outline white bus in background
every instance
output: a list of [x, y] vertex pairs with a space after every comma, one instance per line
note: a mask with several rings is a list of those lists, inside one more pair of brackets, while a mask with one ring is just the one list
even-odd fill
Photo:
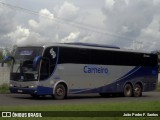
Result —
[[71, 94], [90, 93], [98, 93], [104, 97], [108, 95], [108, 93], [123, 93], [127, 97], [133, 96], [137, 97], [142, 96], [142, 91], [150, 91], [155, 90], [158, 79], [158, 71], [157, 54], [153, 53], [149, 53], [137, 52], [129, 50], [123, 50], [118, 47], [84, 43], [57, 43], [52, 45], [36, 46], [21, 46], [17, 47], [14, 55], [5, 57], [2, 64], [11, 60], [12, 62], [10, 74], [10, 92], [12, 93], [29, 94], [34, 97], [44, 96], [47, 95], [51, 95], [55, 97], [55, 99], [64, 99], [67, 95]]

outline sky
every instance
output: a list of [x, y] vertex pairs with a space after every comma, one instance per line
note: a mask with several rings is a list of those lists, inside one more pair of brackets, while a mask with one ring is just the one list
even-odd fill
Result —
[[45, 43], [43, 44], [59, 42], [63, 43], [70, 42], [76, 42], [93, 43], [107, 45], [113, 45], [118, 46], [122, 48], [133, 49], [147, 51], [151, 51], [160, 50], [160, 0], [0, 0], [0, 47], [10, 47], [14, 45], [24, 45], [40, 43]]

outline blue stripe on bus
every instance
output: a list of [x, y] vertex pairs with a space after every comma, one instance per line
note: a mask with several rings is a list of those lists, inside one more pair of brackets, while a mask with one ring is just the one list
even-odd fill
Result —
[[[154, 76], [155, 77], [157, 77], [157, 74], [153, 74], [153, 71], [157, 71], [157, 67], [156, 66], [153, 70], [153, 67], [136, 67], [134, 68], [126, 74], [118, 79], [113, 83], [103, 86], [97, 88], [89, 89], [70, 89], [69, 92], [72, 93], [76, 94], [81, 93], [96, 93], [111, 92], [109, 93], [118, 92], [123, 92], [123, 85], [128, 81], [134, 84], [134, 82], [137, 82], [137, 80], [141, 81], [142, 76], [144, 76], [151, 80], [152, 83], [153, 81], [151, 79], [155, 80]], [[37, 90], [37, 94], [42, 95], [49, 94], [53, 94], [53, 88], [48, 87], [38, 86]], [[155, 88], [148, 86], [149, 87], [145, 89], [151, 90]], [[119, 87], [117, 87], [117, 84], [119, 84]], [[143, 82], [145, 82], [144, 80]]]
[[[100, 87], [99, 88], [94, 88], [94, 89], [73, 89], [71, 90], [71, 93], [83, 93], [84, 92], [86, 93], [86, 92], [91, 92], [92, 91], [94, 93], [98, 92], [98, 91], [104, 91], [103, 88], [110, 88], [110, 86], [112, 86], [114, 90], [109, 90], [109, 91], [114, 91], [116, 89], [113, 87], [115, 83], [115, 82], [111, 84], [107, 85], [106, 86]], [[118, 82], [118, 81], [122, 81], [124, 78], [127, 78], [130, 75], [134, 73], [137, 71], [137, 68], [139, 70], [140, 67], [136, 67], [134, 68], [126, 74], [120, 78], [116, 80]], [[107, 90], [108, 91], [108, 90]]]
[[79, 93], [84, 92], [88, 90], [91, 90], [89, 89], [71, 89], [69, 92], [73, 94], [75, 93]]
[[120, 78], [115, 81], [120, 81], [120, 80], [125, 78], [133, 74], [141, 68], [141, 67], [138, 66], [134, 68], [130, 71]]
[[47, 95], [53, 94], [53, 88], [41, 86], [38, 86], [37, 89], [37, 94], [40, 95], [46, 95], [49, 94]]
[[[73, 91], [70, 93], [95, 93], [99, 92], [97, 93], [103, 92], [101, 93], [106, 92], [123, 92], [123, 86], [127, 81], [132, 83], [133, 84], [137, 82], [141, 81], [142, 77], [143, 76], [147, 77], [152, 83], [153, 81], [151, 80], [155, 80], [155, 84], [156, 82], [155, 77], [157, 77], [157, 74], [154, 74], [153, 76], [153, 71], [157, 71], [157, 67], [156, 66], [153, 70], [153, 67], [136, 67], [130, 71], [126, 74], [117, 80], [113, 83], [100, 87], [91, 89], [74, 89], [70, 90]], [[145, 89], [152, 90], [156, 89], [154, 87], [156, 86], [146, 86], [149, 88], [143, 88]], [[119, 84], [119, 88], [118, 89], [117, 84]], [[145, 82], [144, 80], [143, 82]]]

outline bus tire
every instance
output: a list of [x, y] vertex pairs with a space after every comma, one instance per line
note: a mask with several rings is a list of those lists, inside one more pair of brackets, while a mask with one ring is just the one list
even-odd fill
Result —
[[124, 96], [127, 97], [131, 97], [133, 94], [133, 89], [130, 83], [129, 85], [128, 82], [124, 87]]
[[64, 85], [62, 84], [58, 84], [55, 89], [54, 96], [55, 99], [57, 100], [61, 100], [65, 98], [66, 96], [66, 89]]
[[142, 88], [140, 84], [135, 84], [133, 92], [133, 96], [135, 97], [139, 97], [142, 96]]

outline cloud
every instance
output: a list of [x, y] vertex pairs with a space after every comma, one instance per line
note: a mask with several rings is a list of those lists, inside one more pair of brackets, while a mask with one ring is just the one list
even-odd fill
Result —
[[11, 9], [7, 9], [6, 7], [1, 6], [0, 9], [0, 27], [1, 25], [0, 30], [0, 34], [5, 34], [9, 32], [14, 30], [15, 28], [14, 16], [15, 14]]
[[113, 5], [114, 7], [115, 1], [113, 0], [105, 0], [105, 4], [106, 8], [111, 9], [112, 9]]
[[[103, 11], [106, 16], [105, 24], [106, 30], [106, 31], [110, 31], [110, 32], [115, 34], [113, 35], [111, 35], [109, 39], [111, 40], [109, 41], [113, 41], [113, 44], [116, 44], [120, 46], [127, 47], [131, 46], [131, 45], [133, 42], [134, 41], [141, 36], [142, 32], [140, 31], [147, 29], [147, 28], [152, 22], [154, 18], [157, 13], [157, 7], [152, 0], [118, 0], [114, 2], [114, 7], [112, 7], [112, 10], [108, 10], [108, 6], [106, 6], [103, 10]], [[149, 41], [147, 37], [145, 41]], [[156, 18], [155, 20], [157, 21], [158, 19]], [[110, 0], [105, 0], [108, 1]], [[117, 36], [118, 35], [120, 36]]]
[[8, 36], [10, 38], [12, 38], [12, 42], [16, 44], [17, 45], [32, 45], [36, 43], [44, 43], [47, 39], [40, 35], [40, 34], [33, 31], [31, 31], [27, 28], [24, 28], [20, 26], [17, 26], [17, 29], [13, 32], [9, 33]]
[[12, 40], [13, 42], [18, 44], [25, 41], [28, 37], [30, 34], [30, 33], [29, 29], [22, 28], [21, 26], [17, 26], [17, 29], [15, 31], [8, 34], [8, 37], [12, 38]]
[[[61, 6], [56, 6], [57, 12], [57, 17], [55, 17], [54, 13], [47, 9], [47, 8], [39, 10], [39, 16], [38, 20], [31, 19], [28, 21], [28, 25], [32, 28], [30, 30], [38, 34], [44, 38], [45, 38], [44, 41], [40, 40], [40, 41], [44, 43], [45, 42], [60, 42], [65, 40], [65, 37], [67, 40], [68, 34], [72, 35], [77, 32], [75, 32], [75, 28], [72, 24], [71, 22], [75, 19], [76, 19], [78, 13], [77, 13], [79, 9], [78, 7], [74, 6], [74, 4], [68, 2], [64, 2]], [[71, 39], [70, 37], [69, 40]]]
[[43, 30], [45, 26], [45, 28], [48, 27], [55, 25], [54, 24], [54, 14], [52, 14], [49, 10], [45, 8], [46, 9], [41, 9], [39, 12], [39, 21], [36, 21], [32, 19], [29, 20], [28, 23], [32, 28], [36, 30], [36, 29], [40, 29], [43, 28]]
[[23, 42], [21, 40], [21, 44], [22, 43], [27, 43], [27, 40], [30, 44], [32, 42], [29, 42], [33, 40], [38, 42], [40, 43], [55, 42], [56, 42], [56, 41], [58, 37], [57, 33], [57, 29], [55, 29], [59, 26], [56, 25], [56, 20], [53, 13], [51, 13], [48, 9], [44, 8], [46, 9], [42, 9], [39, 11], [39, 15], [38, 20], [36, 20], [32, 19], [28, 20], [28, 24], [30, 28], [30, 34], [27, 39], [23, 40]]
[[28, 21], [28, 24], [34, 29], [38, 29], [39, 27], [39, 25], [35, 20], [31, 19]]
[[160, 44], [159, 40], [160, 36], [160, 19], [158, 22], [159, 17], [160, 18], [159, 14], [158, 16], [154, 16], [153, 20], [152, 21], [146, 28], [142, 29], [140, 34], [137, 38], [136, 41], [140, 43], [141, 45], [142, 43], [142, 45], [141, 49], [153, 51], [155, 50], [159, 50], [160, 48]]
[[[33, 41], [45, 43], [52, 42], [87, 42], [103, 44], [110, 44], [119, 46], [123, 48], [149, 50], [160, 49], [159, 35], [160, 31], [160, 4], [159, 0], [106, 0], [102, 1], [103, 3], [94, 5], [98, 2], [91, 1], [87, 1], [87, 7], [81, 3], [84, 1], [68, 1], [65, 0], [55, 5], [54, 3], [51, 9], [46, 6], [40, 9], [39, 8], [38, 17], [34, 16], [30, 16], [26, 21], [22, 19], [23, 17], [22, 15], [20, 20], [15, 20], [21, 17], [15, 19], [15, 14], [13, 10], [4, 7], [0, 7], [0, 25], [4, 27], [0, 27], [0, 41], [2, 45], [13, 44], [24, 44], [33, 43]], [[25, 13], [24, 16], [28, 16]]]
[[76, 6], [72, 3], [65, 1], [59, 8], [58, 6], [59, 11], [58, 9], [58, 17], [67, 18], [72, 19], [73, 17], [74, 19], [77, 14], [79, 10], [79, 7]]
[[8, 7], [6, 7], [2, 5], [0, 5], [0, 27], [1, 25], [0, 30], [0, 46], [8, 46], [12, 45], [12, 41], [8, 38], [7, 34], [15, 30], [16, 28], [16, 24], [14, 19], [15, 13], [16, 12], [12, 10], [7, 8]]
[[73, 42], [78, 41], [76, 39], [79, 37], [80, 33], [81, 32], [74, 32], [76, 33], [71, 32], [69, 35], [61, 40], [62, 43]]

